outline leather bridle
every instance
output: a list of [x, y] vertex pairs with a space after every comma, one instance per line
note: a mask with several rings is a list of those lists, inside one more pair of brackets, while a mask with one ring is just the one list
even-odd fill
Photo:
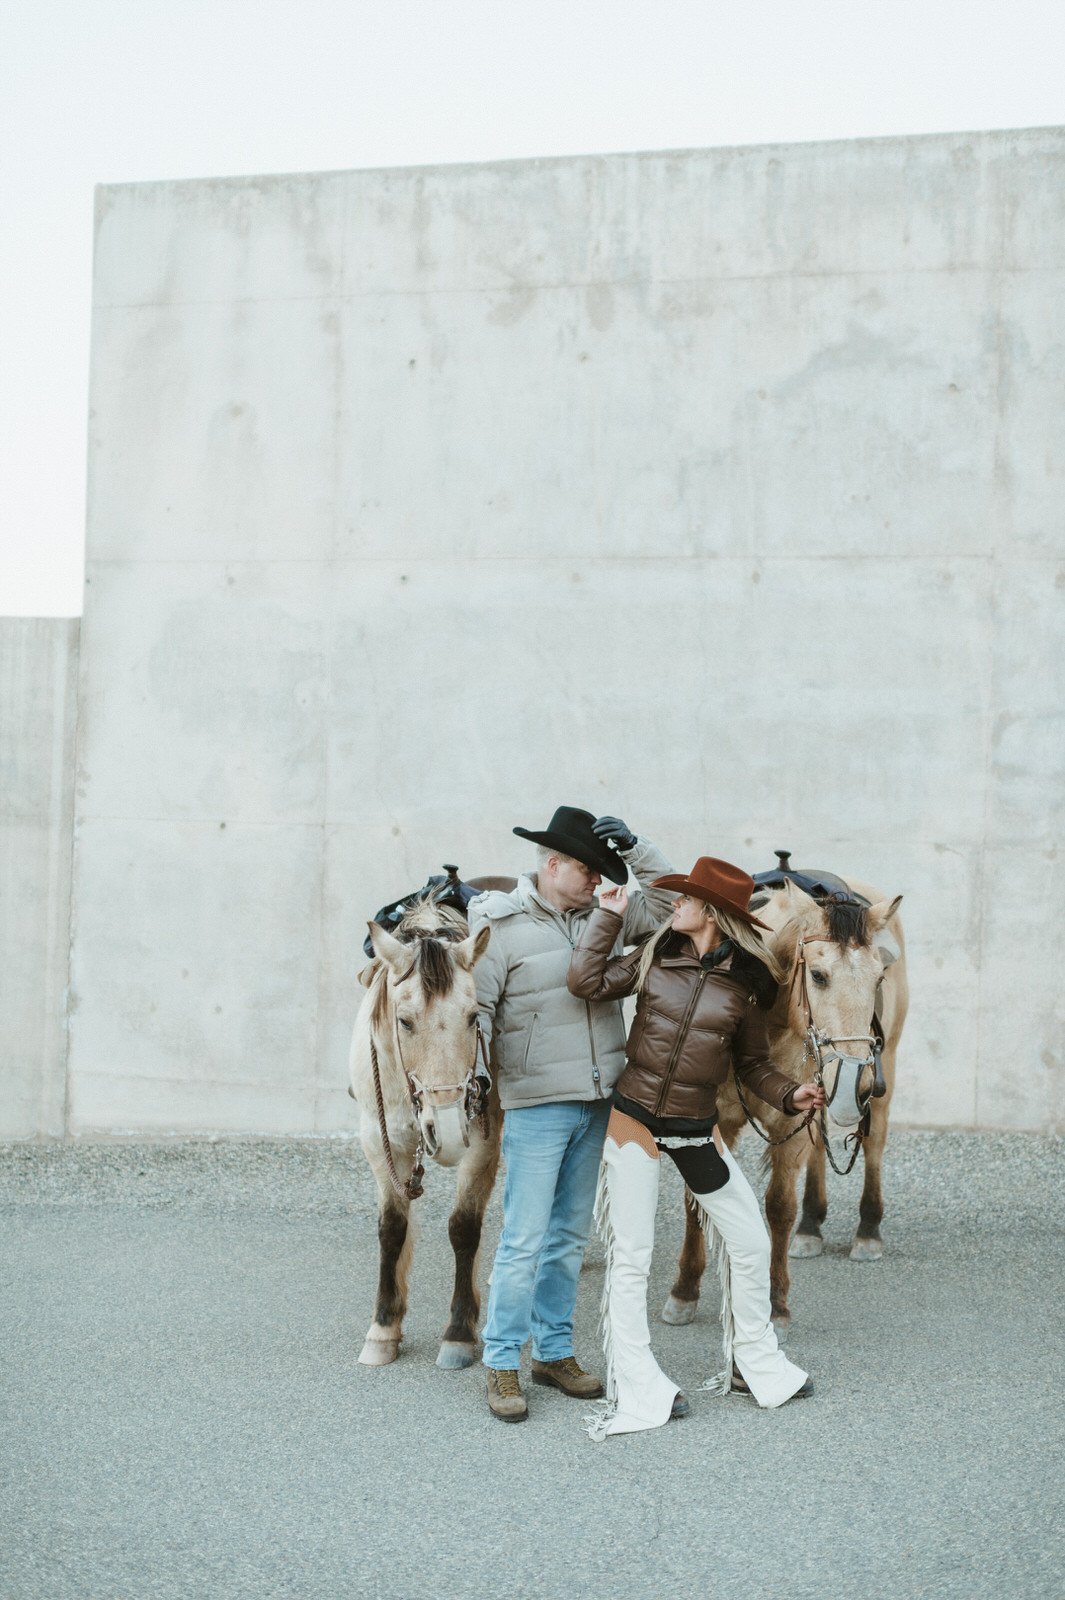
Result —
[[[400, 1179], [396, 1168], [386, 1121], [376, 1040], [371, 1028], [370, 1052], [379, 1130], [387, 1169], [392, 1188], [399, 1198], [411, 1201], [424, 1193], [425, 1155], [433, 1157], [439, 1147], [435, 1141], [428, 1149], [420, 1118], [425, 1094], [451, 1095], [451, 1099], [442, 1103], [442, 1108], [462, 1103], [460, 1129], [464, 1145], [469, 1147], [469, 1125], [476, 1120], [484, 1139], [488, 1138], [488, 1102], [492, 1085], [487, 1046], [479, 1016], [475, 1023], [476, 1035], [473, 1062], [461, 1083], [427, 1087], [408, 1069], [403, 1057], [398, 1016], [393, 1004], [393, 1046], [404, 1077], [418, 1138], [411, 1175], [405, 1182]], [[411, 977], [417, 964], [416, 960], [393, 984], [393, 992]], [[422, 937], [453, 938], [450, 929]]]
[[[797, 988], [799, 1007], [804, 1026], [802, 1068], [811, 1057], [814, 1064], [814, 1081], [826, 1090], [826, 1106], [818, 1113], [821, 1140], [834, 1171], [846, 1176], [852, 1169], [870, 1126], [872, 1099], [882, 1097], [886, 1091], [881, 1058], [883, 1039], [875, 1013], [870, 1034], [857, 1036], [832, 1036], [819, 1029], [813, 1020], [808, 986], [806, 944], [827, 942], [823, 936], [800, 936], [797, 941], [789, 995], [789, 1004]], [[840, 1167], [835, 1159], [828, 1136], [826, 1112], [835, 1100], [843, 1080], [845, 1064], [852, 1067], [855, 1100], [858, 1119], [854, 1132], [845, 1136], [844, 1146], [852, 1145], [850, 1159], [846, 1167]], [[757, 1125], [736, 1079], [736, 1087], [741, 1106], [755, 1132], [770, 1146], [786, 1143], [805, 1128], [814, 1143], [812, 1127], [817, 1112], [812, 1107], [795, 1127], [780, 1139], [773, 1139]], [[861, 1056], [839, 1050], [842, 1044], [869, 1046], [868, 1052]], [[873, 1068], [872, 1083], [866, 1092], [859, 1085], [866, 1067]], [[829, 1089], [826, 1079], [829, 1075], [832, 1081]]]
[[[806, 944], [827, 942], [822, 936], [800, 936], [797, 942], [791, 993], [798, 987], [800, 1008], [804, 1024], [802, 1066], [812, 1057], [814, 1065], [814, 1081], [826, 1090], [826, 1106], [820, 1110], [820, 1130], [823, 1145], [833, 1170], [842, 1176], [851, 1172], [870, 1126], [872, 1100], [886, 1094], [881, 1055], [883, 1040], [874, 1014], [870, 1034], [852, 1036], [830, 1035], [819, 1029], [813, 1022], [807, 975]], [[844, 1137], [844, 1147], [852, 1145], [849, 1163], [841, 1168], [835, 1159], [828, 1136], [826, 1113], [835, 1100], [843, 1081], [845, 1065], [852, 1068], [857, 1123], [853, 1132]], [[842, 1044], [868, 1046], [867, 1051], [861, 1055], [839, 1049]], [[860, 1087], [865, 1068], [872, 1068], [872, 1081], [866, 1091]]]

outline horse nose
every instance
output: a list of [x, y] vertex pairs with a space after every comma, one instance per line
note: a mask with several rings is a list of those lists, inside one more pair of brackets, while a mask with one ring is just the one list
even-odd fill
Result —
[[431, 1107], [425, 1107], [422, 1112], [419, 1119], [426, 1152], [431, 1158], [435, 1155], [439, 1145], [439, 1139], [435, 1117]]

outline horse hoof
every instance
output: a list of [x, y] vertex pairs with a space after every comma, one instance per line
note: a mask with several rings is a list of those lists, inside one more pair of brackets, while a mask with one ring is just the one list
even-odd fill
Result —
[[474, 1344], [446, 1341], [441, 1346], [435, 1363], [440, 1369], [453, 1370], [464, 1369], [474, 1365], [478, 1357], [478, 1347]]
[[679, 1326], [691, 1324], [696, 1318], [698, 1307], [698, 1300], [684, 1301], [670, 1294], [662, 1310], [661, 1319], [666, 1324]]
[[399, 1351], [399, 1339], [380, 1340], [367, 1338], [358, 1359], [360, 1364], [371, 1366], [382, 1366], [390, 1364], [397, 1359]]
[[786, 1344], [790, 1326], [790, 1314], [773, 1312], [772, 1321], [778, 1344], [782, 1345]]
[[870, 1261], [881, 1260], [883, 1253], [883, 1245], [881, 1239], [865, 1238], [855, 1238], [849, 1254], [850, 1261]]
[[821, 1255], [823, 1251], [823, 1239], [818, 1235], [796, 1234], [792, 1240], [788, 1252], [789, 1257], [793, 1259], [803, 1259], [816, 1257]]

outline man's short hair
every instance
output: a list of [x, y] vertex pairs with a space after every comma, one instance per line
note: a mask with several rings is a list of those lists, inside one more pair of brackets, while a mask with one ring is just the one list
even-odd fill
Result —
[[545, 867], [550, 859], [555, 858], [563, 862], [572, 862], [581, 865], [575, 858], [556, 848], [540, 844], [537, 847], [537, 866], [539, 870]]

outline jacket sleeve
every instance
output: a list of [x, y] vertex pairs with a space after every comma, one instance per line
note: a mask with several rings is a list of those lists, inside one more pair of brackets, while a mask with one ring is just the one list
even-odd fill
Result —
[[[505, 987], [508, 969], [508, 963], [499, 921], [493, 920], [491, 924], [492, 936], [485, 951], [474, 967], [474, 975], [477, 1000], [486, 1047], [490, 1045], [494, 1027], [496, 1009]], [[469, 930], [473, 935], [488, 919], [471, 904], [469, 911]]]
[[744, 1085], [762, 1100], [787, 1114], [794, 1114], [790, 1094], [798, 1087], [797, 1083], [774, 1067], [768, 1053], [768, 1037], [765, 1013], [759, 1005], [747, 1005], [744, 1017], [733, 1038], [733, 1064], [737, 1077], [742, 1078]]
[[614, 958], [612, 953], [622, 927], [622, 919], [617, 913], [600, 907], [589, 918], [571, 959], [566, 982], [571, 993], [586, 1000], [619, 999], [633, 992], [641, 953], [638, 949]]
[[674, 871], [671, 864], [655, 846], [639, 837], [635, 846], [624, 855], [625, 862], [641, 884], [641, 889], [632, 893], [625, 916], [623, 942], [627, 945], [655, 931], [660, 924], [671, 912], [674, 897], [668, 890], [651, 890], [648, 886], [654, 878]]

